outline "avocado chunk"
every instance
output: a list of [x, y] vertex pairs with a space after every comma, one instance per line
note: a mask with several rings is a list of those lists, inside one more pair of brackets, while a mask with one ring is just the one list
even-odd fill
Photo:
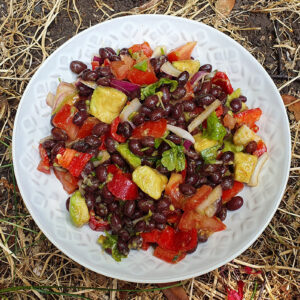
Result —
[[240, 152], [234, 154], [234, 169], [235, 167], [234, 174], [234, 178], [235, 180], [240, 182], [249, 183], [250, 180], [256, 166], [258, 160], [257, 156], [244, 153]]
[[175, 68], [182, 72], [185, 71], [186, 71], [192, 76], [199, 70], [200, 66], [200, 61], [194, 60], [181, 60], [179, 61], [175, 61], [172, 63]]
[[119, 90], [109, 87], [98, 86], [93, 92], [90, 104], [90, 108], [89, 112], [94, 116], [104, 123], [111, 124], [114, 119], [119, 115], [127, 101], [127, 96]]
[[137, 184], [140, 189], [154, 199], [158, 200], [161, 196], [162, 192], [165, 188], [168, 181], [167, 177], [161, 174], [156, 170], [148, 166], [139, 166], [139, 167], [135, 169], [132, 175], [133, 181]]
[[86, 202], [84, 198], [81, 194], [80, 191], [76, 191], [70, 198], [69, 211], [72, 222], [76, 227], [80, 227], [87, 223], [89, 223], [88, 222], [90, 218], [88, 208]]
[[123, 143], [125, 144], [119, 144], [116, 148], [117, 150], [124, 159], [134, 168], [136, 168], [141, 165], [141, 158], [137, 156], [130, 151], [127, 143]]

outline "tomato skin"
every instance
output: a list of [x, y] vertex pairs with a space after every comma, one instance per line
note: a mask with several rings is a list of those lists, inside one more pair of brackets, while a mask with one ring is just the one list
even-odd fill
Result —
[[171, 250], [167, 250], [157, 246], [154, 251], [153, 255], [158, 258], [172, 264], [174, 264], [182, 260], [186, 255], [186, 253], [184, 251], [183, 253]]
[[206, 199], [211, 192], [213, 188], [207, 185], [204, 185], [197, 189], [196, 193], [192, 196], [186, 199], [184, 207], [184, 211], [191, 210], [193, 210]]
[[132, 53], [143, 51], [143, 52], [147, 57], [151, 57], [153, 53], [153, 51], [150, 46], [148, 42], [145, 42], [141, 44], [136, 44], [129, 48], [129, 51]]
[[95, 217], [95, 212], [91, 210], [90, 213], [89, 227], [93, 230], [96, 231], [104, 231], [110, 229], [110, 224], [106, 221], [101, 219], [100, 217], [96, 216]]
[[228, 190], [224, 190], [222, 193], [222, 203], [224, 204], [231, 200], [234, 196], [235, 196], [244, 188], [244, 184], [240, 182], [236, 181], [234, 181], [234, 184], [232, 188]]
[[148, 61], [148, 70], [146, 71], [142, 71], [135, 68], [134, 67], [129, 70], [127, 77], [130, 82], [140, 85], [148, 85], [154, 83], [158, 80], [152, 67]]
[[79, 132], [79, 127], [74, 124], [73, 124], [72, 120], [74, 116], [77, 111], [76, 107], [72, 106], [68, 104], [65, 104], [55, 115], [52, 121], [52, 122], [54, 126], [62, 129], [65, 130], [71, 140], [75, 140], [77, 138], [78, 130]]
[[126, 79], [128, 74], [129, 70], [128, 66], [122, 61], [112, 61], [110, 67], [112, 72], [115, 77], [119, 80], [121, 80]]
[[76, 154], [72, 160], [68, 168], [68, 169], [73, 176], [78, 177], [80, 177], [79, 176], [83, 170], [88, 161], [92, 158], [92, 154], [86, 153], [81, 153], [77, 156]]
[[246, 125], [250, 128], [256, 127], [255, 122], [257, 122], [260, 118], [262, 114], [262, 110], [259, 108], [254, 108], [256, 109], [251, 109], [235, 114], [234, 117], [238, 124], [241, 125], [245, 124]]
[[186, 231], [194, 229], [199, 230], [203, 230], [211, 232], [211, 233], [219, 231], [226, 229], [226, 225], [222, 223], [222, 221], [216, 217], [208, 217], [205, 215], [200, 214], [192, 210], [188, 211], [185, 211], [182, 216], [180, 221], [178, 227], [181, 231]]
[[234, 91], [232, 87], [229, 79], [227, 75], [223, 72], [217, 72], [214, 77], [213, 76], [211, 83], [220, 86], [223, 90], [225, 92], [228, 94], [230, 94]]
[[261, 139], [259, 142], [258, 140], [257, 146], [257, 150], [252, 154], [255, 155], [258, 157], [260, 157], [263, 153], [267, 152], [267, 148], [265, 144]]
[[123, 143], [126, 141], [126, 138], [118, 134], [117, 133], [118, 126], [120, 122], [120, 117], [118, 116], [119, 117], [115, 118], [111, 125], [110, 132], [112, 138], [118, 142]]
[[99, 121], [99, 120], [94, 117], [88, 117], [84, 122], [82, 126], [80, 128], [78, 132], [77, 137], [79, 139], [81, 139], [87, 136], [91, 135], [93, 127], [100, 122]]
[[141, 138], [147, 136], [151, 136], [157, 138], [162, 137], [165, 133], [167, 126], [167, 121], [166, 119], [162, 119], [158, 121], [147, 121], [142, 124], [134, 129], [132, 135], [133, 138]]
[[191, 58], [191, 54], [193, 50], [197, 43], [198, 42], [189, 42], [171, 51], [167, 56], [169, 61], [171, 62], [181, 60], [188, 60]]
[[91, 63], [93, 72], [97, 67], [101, 66], [100, 65], [99, 61], [92, 61]]
[[215, 109], [216, 115], [218, 117], [222, 116], [223, 112], [223, 106], [221, 105], [218, 107], [217, 107], [216, 111]]
[[48, 156], [47, 153], [46, 149], [41, 145], [43, 144], [39, 144], [39, 152], [41, 159], [39, 164], [37, 168], [37, 170], [46, 174], [50, 174], [50, 161]]
[[183, 208], [184, 202], [184, 197], [182, 193], [181, 193], [179, 189], [179, 185], [184, 182], [184, 180], [182, 174], [176, 173], [173, 172], [169, 180], [165, 189], [165, 194], [171, 198], [172, 204], [173, 204], [175, 208], [179, 208], [179, 209]]
[[175, 236], [174, 240], [175, 248], [180, 251], [187, 251], [192, 250], [196, 248], [198, 243], [198, 237], [197, 230], [194, 228], [188, 231], [179, 231], [175, 233]]
[[58, 170], [59, 169], [54, 168], [54, 173], [58, 180], [62, 183], [63, 187], [63, 188], [68, 194], [72, 194], [78, 187], [78, 180], [72, 175], [67, 171], [66, 172]]

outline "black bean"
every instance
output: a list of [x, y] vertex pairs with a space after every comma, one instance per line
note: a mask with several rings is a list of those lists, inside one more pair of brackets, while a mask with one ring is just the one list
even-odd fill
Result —
[[129, 253], [129, 249], [126, 243], [127, 242], [121, 241], [123, 240], [118, 240], [117, 245], [117, 249], [118, 247], [119, 252], [125, 256], [127, 256]]
[[102, 203], [97, 203], [95, 206], [95, 211], [96, 215], [97, 215], [103, 218], [104, 216], [105, 218], [108, 214], [108, 209], [106, 204]]
[[200, 177], [196, 174], [189, 174], [186, 178], [185, 183], [187, 184], [194, 185], [198, 182], [199, 178]]
[[168, 118], [167, 121], [167, 123], [171, 125], [176, 126], [177, 122], [176, 120], [172, 118]]
[[104, 48], [100, 48], [99, 51], [99, 56], [103, 59], [109, 58], [110, 56], [110, 52], [106, 50], [108, 49]]
[[214, 164], [206, 164], [205, 166], [204, 164], [203, 170], [202, 168], [203, 172], [204, 172], [208, 174], [211, 174], [217, 171], [218, 169], [218, 165]]
[[224, 221], [226, 219], [227, 215], [227, 210], [226, 206], [222, 206], [220, 210], [219, 211], [216, 216], [222, 221]]
[[99, 147], [101, 144], [101, 139], [100, 141], [99, 137], [92, 135], [85, 137], [85, 139], [84, 139], [87, 144], [92, 147]]
[[110, 61], [119, 61], [122, 59], [117, 55], [113, 55], [110, 57]]
[[180, 103], [178, 103], [174, 105], [172, 109], [172, 117], [176, 120], [177, 118], [178, 120], [181, 115], [182, 115], [183, 111], [183, 105]]
[[144, 116], [149, 117], [152, 111], [151, 110], [151, 109], [143, 105], [139, 110], [139, 113], [143, 115]]
[[137, 222], [135, 226], [135, 230], [138, 232], [142, 232], [145, 231], [146, 227], [146, 222], [143, 220], [141, 220]]
[[83, 141], [85, 140], [80, 140], [76, 142], [72, 145], [72, 149], [73, 149], [80, 152], [86, 152], [88, 150], [89, 146], [88, 144]]
[[216, 86], [212, 88], [210, 92], [211, 94], [212, 95], [217, 98], [221, 95], [222, 91], [222, 89], [218, 86]]
[[106, 167], [102, 165], [101, 165], [97, 167], [95, 171], [96, 173], [96, 175], [99, 181], [102, 183], [106, 181], [108, 173]]
[[96, 82], [98, 84], [96, 85], [105, 86], [110, 86], [111, 78], [112, 77], [101, 77], [99, 78], [98, 78]]
[[130, 217], [132, 217], [135, 211], [136, 205], [135, 201], [133, 200], [127, 200], [124, 205], [123, 210], [124, 215]]
[[205, 71], [209, 73], [212, 71], [212, 65], [210, 64], [205, 64], [201, 66], [199, 70], [200, 71]]
[[142, 165], [146, 165], [147, 166], [152, 167], [154, 163], [153, 161], [148, 159], [145, 157], [142, 159]]
[[91, 161], [90, 160], [85, 166], [82, 172], [83, 174], [87, 176], [88, 175], [93, 171], [94, 167], [93, 163]]
[[129, 122], [125, 121], [125, 122], [119, 124], [118, 129], [118, 133], [122, 135], [126, 138], [129, 138], [132, 134], [133, 129], [132, 128]]
[[153, 147], [148, 149], [147, 149], [143, 151], [144, 155], [149, 156], [151, 156], [155, 150], [155, 148]]
[[233, 99], [230, 103], [230, 106], [233, 112], [237, 112], [241, 110], [240, 109], [242, 108], [242, 103], [240, 99], [238, 98]]
[[211, 79], [210, 81], [204, 81], [201, 86], [201, 88], [199, 92], [201, 94], [208, 94], [210, 92], [212, 85]]
[[53, 128], [52, 128], [51, 132], [53, 139], [53, 140], [58, 141], [65, 141], [69, 138], [68, 137], [67, 133], [63, 130], [59, 128], [55, 127]]
[[152, 218], [156, 223], [165, 224], [167, 220], [165, 216], [161, 213], [159, 212], [157, 212], [153, 214], [152, 217]]
[[125, 167], [126, 166], [126, 162], [125, 161], [120, 154], [116, 153], [114, 154], [112, 154], [111, 158], [113, 163], [120, 167], [121, 168]]
[[133, 220], [141, 218], [144, 214], [143, 212], [139, 210], [135, 210], [132, 216], [131, 215], [131, 219], [133, 219]]
[[156, 95], [153, 95], [149, 96], [145, 99], [144, 104], [147, 107], [152, 110], [153, 109], [155, 109], [157, 104], [159, 100], [158, 96]]
[[221, 183], [222, 179], [222, 176], [220, 172], [214, 172], [216, 173], [212, 173], [211, 176], [210, 174], [208, 178], [212, 183], [217, 184]]
[[70, 63], [70, 67], [71, 71], [77, 74], [79, 74], [87, 68], [87, 65], [80, 61], [76, 60], [75, 60]]
[[201, 97], [200, 96], [200, 100], [202, 104], [203, 105], [207, 106], [214, 102], [216, 99], [213, 95], [207, 94], [209, 95], [205, 95]]
[[130, 249], [137, 249], [141, 248], [143, 241], [142, 237], [138, 235], [139, 236], [135, 236], [130, 239], [128, 245]]
[[107, 133], [110, 129], [110, 128], [109, 124], [108, 124], [101, 122], [99, 123], [98, 123], [93, 127], [92, 131], [92, 135], [100, 137], [101, 136]]
[[151, 113], [149, 117], [151, 121], [157, 121], [163, 118], [164, 116], [164, 110], [161, 108], [158, 108], [154, 109]]
[[207, 183], [208, 182], [207, 177], [203, 176], [199, 176], [197, 183], [195, 185], [196, 188], [198, 188]]
[[220, 165], [218, 169], [222, 176], [224, 176], [227, 171], [228, 171], [228, 167], [225, 165]]
[[118, 208], [119, 207], [116, 201], [114, 201], [108, 204], [108, 208], [109, 212], [115, 212]]
[[169, 149], [170, 149], [170, 147], [167, 143], [163, 142], [162, 142], [158, 148], [158, 154], [161, 156], [163, 152]]
[[161, 230], [161, 231], [165, 229], [166, 225], [166, 223], [155, 223], [156, 228], [159, 230]]
[[144, 154], [141, 150], [141, 144], [140, 140], [136, 139], [130, 139], [129, 142], [129, 147], [130, 151], [139, 156], [143, 156]]
[[183, 103], [183, 107], [185, 112], [190, 112], [195, 111], [193, 110], [197, 107], [196, 106], [195, 102], [191, 101], [184, 101]]
[[233, 197], [230, 201], [226, 203], [226, 206], [228, 210], [233, 211], [238, 209], [242, 207], [243, 203], [243, 198], [239, 196], [234, 196], [236, 197]]
[[169, 134], [167, 137], [167, 139], [178, 145], [180, 145], [182, 141], [182, 138], [174, 134]]
[[45, 149], [50, 150], [53, 148], [56, 142], [54, 140], [50, 139], [47, 140], [42, 143], [44, 144], [42, 144]]
[[243, 102], [246, 102], [247, 101], [247, 97], [242, 95], [240, 97], [239, 95], [239, 99]]
[[116, 152], [116, 143], [114, 139], [110, 137], [107, 137], [107, 138], [105, 142], [106, 147], [108, 152], [112, 154], [112, 153]]
[[178, 80], [178, 84], [182, 86], [184, 86], [187, 82], [189, 78], [189, 73], [187, 71], [183, 71], [182, 74], [181, 72], [177, 79]]
[[168, 104], [164, 104], [164, 116], [165, 118], [169, 116], [171, 114], [173, 105], [172, 106], [169, 102]]
[[160, 88], [160, 90], [163, 94], [161, 99], [164, 105], [165, 104], [169, 103], [171, 97], [169, 89], [167, 86], [164, 86]]
[[257, 143], [254, 141], [250, 141], [247, 145], [245, 149], [245, 152], [251, 154], [257, 150]]
[[99, 67], [95, 70], [98, 74], [99, 76], [104, 77], [108, 77], [112, 76], [111, 70], [109, 66], [103, 66]]
[[163, 199], [158, 200], [156, 204], [156, 210], [157, 212], [161, 212], [165, 210], [169, 210], [170, 202], [171, 201], [167, 198], [163, 198]]
[[81, 83], [80, 82], [77, 86], [78, 92], [79, 90], [79, 95], [82, 96], [88, 96], [92, 94], [93, 93], [93, 89]]
[[66, 208], [69, 212], [70, 198], [71, 197], [68, 197], [66, 201]]
[[146, 227], [147, 231], [153, 231], [151, 230], [155, 229], [155, 222], [152, 220], [150, 220], [147, 225], [147, 229]]
[[88, 111], [77, 111], [72, 120], [73, 124], [77, 125], [78, 126], [82, 126], [84, 122], [89, 116], [90, 115], [86, 112]]
[[200, 155], [194, 150], [190, 148], [189, 150], [185, 150], [185, 152], [186, 156], [187, 156], [192, 159], [194, 160], [198, 160], [200, 157]]
[[179, 185], [179, 190], [185, 195], [189, 196], [195, 194], [196, 190], [191, 184], [185, 183], [183, 183]]
[[110, 221], [110, 224], [113, 231], [118, 232], [122, 227], [122, 222], [120, 216], [116, 213], [112, 213]]
[[229, 163], [229, 162], [234, 160], [234, 153], [230, 151], [227, 151], [223, 153], [221, 157], [221, 160], [225, 163]]
[[83, 80], [90, 81], [95, 81], [97, 80], [99, 76], [97, 72], [95, 71], [91, 71], [84, 73], [84, 75], [82, 77]]
[[153, 200], [147, 199], [142, 199], [138, 201], [138, 208], [142, 211], [146, 213], [148, 213], [149, 210], [154, 211], [154, 204]]
[[148, 137], [144, 137], [141, 139], [141, 143], [143, 147], [154, 147], [155, 143], [155, 138], [150, 136], [146, 136]]
[[106, 184], [101, 190], [101, 195], [104, 199], [111, 200], [111, 202], [114, 198], [114, 197], [110, 191], [108, 189]]
[[89, 210], [93, 210], [94, 209], [95, 199], [94, 194], [90, 192], [86, 192], [84, 196], [87, 206]]
[[132, 122], [133, 122], [135, 126], [139, 126], [140, 125], [145, 121], [144, 116], [142, 113], [139, 113], [133, 117]]
[[122, 217], [125, 226], [127, 227], [125, 228], [131, 229], [133, 227], [133, 223], [131, 219], [129, 217], [123, 216], [123, 219]]
[[107, 47], [105, 48], [106, 50], [110, 55], [110, 56], [115, 55], [116, 55], [116, 54], [115, 50], [110, 47]]
[[162, 165], [160, 165], [156, 168], [158, 172], [164, 175], [168, 176], [170, 174], [170, 170], [169, 172], [168, 169]]
[[198, 241], [199, 243], [203, 243], [207, 242], [208, 238], [205, 234], [198, 234]]
[[130, 56], [130, 54], [128, 48], [123, 48], [119, 51], [119, 55], [126, 55]]
[[130, 238], [130, 236], [129, 232], [125, 229], [121, 229], [118, 233], [119, 238], [123, 241], [127, 242]]
[[74, 106], [80, 111], [85, 111], [87, 110], [86, 101], [87, 100], [80, 100], [76, 102]]
[[178, 86], [175, 91], [174, 90], [171, 94], [172, 98], [177, 100], [182, 98], [184, 97], [186, 93], [186, 89], [184, 87], [180, 86]]
[[222, 104], [222, 105], [226, 105], [225, 104], [227, 100], [227, 94], [226, 93], [222, 91], [218, 98], [219, 100]]
[[234, 183], [234, 181], [232, 177], [233, 176], [226, 176], [224, 177], [223, 177], [221, 185], [222, 186], [222, 190], [228, 190], [232, 188]]
[[53, 160], [56, 156], [60, 150], [61, 148], [65, 148], [65, 142], [61, 141], [58, 141], [53, 147], [51, 151], [51, 159]]

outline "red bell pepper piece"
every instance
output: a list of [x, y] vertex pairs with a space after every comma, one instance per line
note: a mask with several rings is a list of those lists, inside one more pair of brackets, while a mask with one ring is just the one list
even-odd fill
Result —
[[171, 62], [181, 60], [187, 60], [191, 59], [191, 54], [193, 50], [197, 43], [198, 42], [188, 42], [188, 43], [173, 50], [167, 55], [169, 61]]
[[163, 231], [162, 231], [157, 240], [157, 243], [161, 248], [169, 250], [174, 250], [174, 251], [178, 250], [175, 248], [175, 231], [173, 227], [168, 226], [167, 225]]
[[148, 56], [146, 57], [151, 57], [153, 53], [153, 51], [150, 46], [148, 42], [145, 42], [141, 44], [136, 44], [129, 48], [129, 52], [133, 53], [143, 51], [144, 55]]
[[137, 198], [138, 194], [138, 189], [135, 183], [124, 175], [125, 174], [116, 173], [111, 181], [107, 183], [107, 186], [110, 192], [116, 197], [122, 200], [133, 200]]
[[119, 117], [115, 118], [111, 125], [110, 130], [111, 137], [115, 140], [121, 143], [124, 143], [126, 140], [126, 138], [118, 134], [117, 133], [118, 126], [120, 122], [120, 117], [118, 116]]
[[93, 127], [100, 122], [99, 121], [99, 120], [93, 117], [88, 117], [84, 122], [82, 126], [80, 128], [77, 135], [77, 138], [80, 139], [84, 138], [90, 135], [91, 135]]
[[258, 127], [255, 123], [250, 129], [256, 133], [259, 131], [259, 125]]
[[213, 188], [207, 185], [204, 185], [197, 189], [197, 190], [195, 194], [186, 199], [184, 207], [184, 211], [189, 210], [193, 210], [206, 199], [211, 192]]
[[216, 112], [216, 116], [218, 117], [222, 116], [223, 112], [223, 106], [221, 105], [214, 111]]
[[186, 255], [186, 253], [184, 252], [169, 250], [164, 249], [158, 246], [157, 246], [154, 251], [153, 255], [158, 258], [163, 260], [169, 263], [174, 264], [182, 260]]
[[198, 243], [198, 237], [197, 230], [194, 228], [188, 231], [179, 231], [175, 233], [174, 244], [175, 242], [175, 248], [180, 251], [187, 251], [192, 250], [196, 248]]
[[78, 155], [76, 154], [73, 158], [68, 168], [68, 169], [73, 176], [77, 177], [80, 175], [88, 161], [92, 158], [92, 154], [86, 153], [79, 153]]
[[53, 119], [52, 122], [54, 126], [62, 129], [65, 130], [71, 140], [73, 140], [77, 139], [77, 135], [79, 130], [79, 127], [75, 125], [72, 121], [74, 116], [77, 111], [76, 107], [72, 106], [68, 104], [65, 104], [56, 114]]
[[115, 166], [116, 165], [110, 164], [112, 165], [108, 165], [107, 170], [107, 172], [112, 174], [114, 175], [120, 173], [118, 174], [122, 174], [122, 170]]
[[39, 164], [37, 168], [37, 170], [46, 174], [50, 174], [50, 162], [49, 158], [45, 149], [42, 145], [43, 144], [39, 144], [39, 152], [41, 159]]
[[157, 241], [161, 233], [159, 230], [155, 229], [151, 230], [153, 231], [148, 232], [144, 232], [140, 233], [141, 236], [143, 240], [142, 248], [143, 250], [147, 250], [149, 247], [151, 243], [157, 243]]
[[91, 210], [90, 213], [89, 227], [93, 230], [96, 231], [104, 231], [109, 229], [110, 228], [110, 224], [106, 221], [95, 215], [94, 211]]
[[252, 154], [257, 156], [260, 157], [263, 153], [267, 152], [267, 148], [265, 144], [261, 139], [259, 142], [258, 140], [257, 147], [256, 151]]
[[162, 119], [158, 121], [148, 121], [138, 126], [133, 130], [132, 137], [135, 138], [141, 138], [147, 136], [151, 136], [157, 138], [161, 137], [164, 135], [167, 128], [167, 121], [166, 119]]
[[257, 122], [260, 118], [262, 114], [262, 110], [259, 108], [254, 108], [256, 109], [251, 109], [235, 114], [234, 117], [238, 124], [241, 125], [245, 124], [246, 125], [250, 128], [252, 128], [255, 126], [255, 122]]
[[225, 93], [230, 94], [234, 91], [232, 87], [229, 79], [227, 75], [223, 72], [217, 72], [213, 78], [211, 83], [221, 87]]
[[63, 188], [68, 194], [72, 194], [78, 187], [78, 180], [72, 175], [67, 171], [61, 171], [55, 168], [54, 169], [54, 173], [58, 180], [62, 183], [63, 187]]
[[106, 141], [107, 135], [103, 135], [100, 137], [101, 143], [98, 149], [99, 151], [104, 150], [106, 150], [105, 139]]
[[222, 203], [224, 204], [229, 201], [235, 196], [244, 188], [244, 184], [240, 182], [236, 181], [234, 181], [233, 187], [231, 189], [227, 190], [223, 190], [222, 195]]
[[104, 64], [103, 62], [104, 66], [110, 66], [111, 64], [110, 60], [107, 58], [105, 58], [104, 60]]
[[154, 83], [158, 80], [151, 64], [148, 61], [148, 67], [146, 71], [139, 70], [135, 68], [134, 67], [129, 70], [127, 77], [130, 82], [140, 85], [148, 85]]
[[99, 61], [93, 61], [91, 62], [92, 68], [92, 70], [95, 70], [98, 66], [99, 68], [100, 64]]

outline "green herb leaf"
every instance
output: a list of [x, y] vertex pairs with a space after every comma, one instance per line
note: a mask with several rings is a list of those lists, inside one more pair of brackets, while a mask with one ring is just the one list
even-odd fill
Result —
[[144, 60], [134, 65], [133, 67], [144, 72], [146, 72], [148, 69], [148, 64], [147, 60]]
[[207, 129], [205, 129], [203, 133], [203, 137], [209, 138], [209, 139], [218, 141], [222, 142], [223, 139], [226, 134], [226, 130], [225, 128], [217, 117], [215, 112], [214, 112], [210, 114], [210, 115], [207, 119]]
[[154, 145], [155, 149], [158, 149], [163, 140], [160, 138], [155, 138], [155, 144]]
[[204, 149], [206, 150], [201, 151], [201, 155], [205, 163], [210, 164], [216, 163], [215, 162], [217, 155], [217, 150], [218, 150], [220, 146], [218, 145], [215, 146], [210, 148]]
[[161, 86], [165, 84], [169, 84], [171, 85], [170, 90], [172, 92], [177, 88], [178, 84], [179, 83], [175, 80], [173, 80], [166, 78], [161, 78], [160, 80], [155, 83], [148, 85], [145, 87], [141, 88], [141, 100], [143, 100], [149, 96], [155, 94], [156, 90], [157, 89]]
[[161, 55], [165, 55], [165, 51], [164, 51], [163, 47], [160, 48], [161, 54]]
[[108, 233], [109, 232], [105, 232], [106, 234], [105, 238], [102, 234], [99, 238], [98, 241], [102, 246], [103, 249], [109, 249], [109, 247], [112, 251], [112, 256], [116, 261], [120, 262], [122, 258], [126, 258], [126, 256], [120, 253], [117, 247], [118, 237], [117, 235], [113, 235]]
[[170, 171], [176, 170], [176, 173], [185, 169], [185, 162], [184, 147], [182, 146], [178, 146], [174, 144], [175, 146], [168, 150], [163, 152], [161, 161], [162, 165], [168, 169]]

